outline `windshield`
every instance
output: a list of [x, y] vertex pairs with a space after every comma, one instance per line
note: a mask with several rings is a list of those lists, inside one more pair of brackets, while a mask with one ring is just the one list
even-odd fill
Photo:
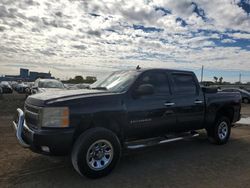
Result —
[[115, 92], [123, 92], [128, 90], [129, 86], [133, 83], [136, 78], [138, 74], [138, 72], [134, 71], [118, 71], [120, 72], [115, 72], [113, 73], [105, 79], [96, 83], [92, 84], [91, 87], [93, 89], [101, 89], [110, 91]]
[[64, 85], [60, 82], [56, 80], [53, 80], [49, 81], [40, 81], [38, 85], [39, 88], [64, 88]]

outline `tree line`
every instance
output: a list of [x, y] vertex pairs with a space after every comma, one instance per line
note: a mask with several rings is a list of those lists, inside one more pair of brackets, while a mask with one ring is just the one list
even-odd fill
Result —
[[81, 76], [76, 76], [73, 78], [68, 79], [70, 80], [65, 80], [62, 82], [66, 83], [77, 84], [82, 83], [91, 84], [97, 81], [97, 78], [93, 76], [86, 76], [86, 78], [84, 78]]

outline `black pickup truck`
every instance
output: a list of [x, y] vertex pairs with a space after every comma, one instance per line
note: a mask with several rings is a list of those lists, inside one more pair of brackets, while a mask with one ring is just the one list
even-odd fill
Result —
[[28, 97], [25, 103], [24, 110], [17, 109], [18, 113], [13, 123], [16, 131], [16, 135], [21, 145], [39, 153], [54, 155], [63, 154], [71, 154], [72, 163], [76, 171], [80, 174], [92, 178], [100, 177], [108, 174], [115, 166], [119, 160], [122, 149], [133, 149], [170, 142], [186, 138], [197, 136], [196, 130], [206, 129], [209, 140], [216, 144], [225, 144], [229, 138], [232, 124], [240, 119], [241, 101], [241, 97], [239, 93], [218, 92], [214, 89], [201, 88], [194, 72], [186, 71], [163, 69], [142, 69], [115, 72], [105, 79], [93, 85], [89, 89], [57, 91], [56, 93], [48, 92], [33, 95]]

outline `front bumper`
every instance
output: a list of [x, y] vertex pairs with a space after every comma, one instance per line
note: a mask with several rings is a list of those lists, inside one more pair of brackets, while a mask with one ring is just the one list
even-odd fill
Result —
[[21, 109], [17, 109], [18, 115], [17, 121], [13, 121], [13, 125], [15, 130], [16, 130], [16, 135], [17, 139], [22, 146], [26, 148], [30, 148], [33, 151], [38, 153], [51, 154], [51, 155], [66, 154], [71, 150], [72, 142], [73, 144], [74, 129], [70, 128], [50, 129], [43, 130], [41, 129], [37, 130], [33, 130], [31, 129], [26, 125], [24, 113]]

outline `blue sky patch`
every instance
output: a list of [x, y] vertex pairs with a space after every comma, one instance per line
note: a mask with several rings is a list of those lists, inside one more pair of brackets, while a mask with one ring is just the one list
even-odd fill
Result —
[[134, 23], [133, 28], [136, 30], [141, 30], [147, 33], [154, 32], [160, 32], [165, 31], [163, 29], [154, 27], [146, 27], [142, 25], [135, 25]]
[[238, 4], [238, 6], [242, 8], [249, 16], [250, 13], [250, 1], [248, 0], [241, 0]]
[[202, 18], [203, 21], [206, 21], [207, 19], [205, 12], [202, 8], [198, 7], [198, 5], [196, 3], [192, 2], [191, 5], [194, 6], [194, 10], [193, 10], [198, 16]]
[[188, 25], [185, 20], [181, 19], [183, 18], [178, 17], [177, 19], [176, 17], [176, 21], [178, 24], [179, 22], [181, 26], [184, 27]]
[[90, 13], [88, 14], [95, 17], [99, 17], [101, 15], [94, 13]]
[[157, 11], [161, 11], [165, 14], [162, 15], [165, 16], [171, 14], [171, 11], [170, 10], [163, 7], [156, 7], [155, 10]]

